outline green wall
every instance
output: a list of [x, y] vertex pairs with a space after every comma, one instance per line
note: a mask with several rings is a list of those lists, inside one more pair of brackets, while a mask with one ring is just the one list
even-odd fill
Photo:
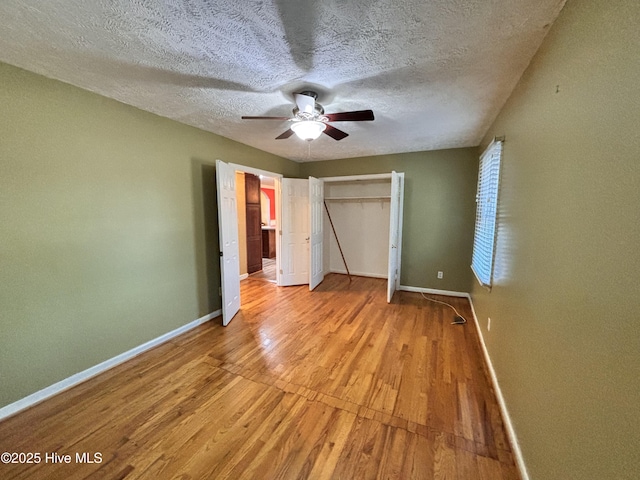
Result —
[[[314, 177], [387, 173], [393, 170], [405, 173], [405, 183], [401, 277], [401, 285], [464, 292], [470, 292], [472, 277], [470, 264], [475, 216], [475, 195], [478, 166], [478, 153], [476, 148], [467, 148], [365, 157], [331, 161], [301, 163], [301, 175]], [[443, 271], [444, 279], [437, 279], [437, 271]]]
[[[640, 471], [640, 295], [640, 44], [640, 3], [635, 0], [613, 2], [569, 0], [533, 61], [487, 135], [485, 146], [493, 135], [505, 135], [497, 250], [497, 284], [490, 293], [476, 286], [472, 294], [479, 321], [532, 479], [637, 479]], [[491, 318], [491, 331], [487, 331], [487, 317]]]
[[219, 159], [294, 176], [299, 174], [298, 164], [55, 81], [0, 63], [0, 402], [1, 407], [220, 308], [214, 160]]

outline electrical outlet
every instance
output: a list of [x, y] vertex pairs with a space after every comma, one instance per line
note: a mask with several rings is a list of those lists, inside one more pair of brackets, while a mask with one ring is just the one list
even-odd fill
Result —
[[443, 279], [443, 273], [442, 271], [438, 271], [437, 274], [437, 278], [439, 279]]
[[488, 331], [490, 331], [491, 325], [491, 319], [492, 318], [488, 317], [487, 330]]

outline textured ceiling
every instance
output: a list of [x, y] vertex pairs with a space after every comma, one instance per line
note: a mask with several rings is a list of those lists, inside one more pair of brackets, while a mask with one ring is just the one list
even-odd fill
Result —
[[[565, 0], [349, 0], [46, 0], [1, 0], [0, 5], [0, 60], [65, 82], [296, 161], [306, 161], [471, 146], [477, 145], [511, 92], [562, 7]], [[240, 120], [241, 115], [289, 116], [294, 105], [292, 94], [312, 86], [328, 113], [372, 108], [377, 118], [372, 122], [337, 122], [332, 124], [351, 135], [339, 142], [325, 135], [310, 143], [298, 139], [274, 140], [290, 126], [286, 121]]]

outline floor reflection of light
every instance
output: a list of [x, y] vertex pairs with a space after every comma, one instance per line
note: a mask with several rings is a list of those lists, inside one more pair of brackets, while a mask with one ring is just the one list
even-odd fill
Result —
[[278, 347], [277, 342], [273, 341], [272, 336], [270, 333], [269, 328], [263, 327], [258, 328], [258, 336], [256, 345], [259, 349], [262, 362], [270, 369], [273, 369], [277, 367], [281, 364], [281, 359], [282, 353]]
[[265, 329], [261, 328], [258, 333], [261, 341], [261, 344], [266, 347], [268, 347], [272, 342], [268, 333]]

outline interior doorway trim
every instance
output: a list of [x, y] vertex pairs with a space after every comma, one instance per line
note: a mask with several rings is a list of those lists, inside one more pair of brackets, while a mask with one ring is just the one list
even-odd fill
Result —
[[281, 249], [279, 232], [281, 231], [281, 182], [284, 175], [272, 172], [235, 163], [229, 163], [229, 166], [233, 168], [234, 170], [259, 176], [266, 176], [274, 179], [275, 185], [274, 185], [276, 209], [276, 246], [276, 286], [281, 284], [280, 274], [281, 266]]

